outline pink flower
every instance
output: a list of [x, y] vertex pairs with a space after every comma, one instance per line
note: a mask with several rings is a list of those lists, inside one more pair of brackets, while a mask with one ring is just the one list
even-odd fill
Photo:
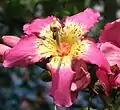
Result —
[[[20, 39], [19, 37], [13, 36], [3, 36], [2, 39], [4, 44], [0, 44], [0, 57], [1, 55], [0, 60], [4, 59], [2, 58], [5, 52], [6, 51], [10, 49], [16, 45]], [[6, 45], [5, 46], [5, 44], [6, 44]]]
[[53, 98], [55, 104], [59, 106], [63, 106], [68, 107], [72, 105], [72, 101], [76, 98], [78, 89], [79, 90], [81, 90], [87, 87], [91, 80], [90, 75], [87, 71], [87, 68], [86, 63], [89, 63], [98, 65], [101, 70], [109, 73], [110, 72], [110, 68], [108, 63], [103, 54], [97, 47], [95, 43], [91, 40], [85, 38], [86, 33], [90, 31], [90, 29], [95, 25], [93, 24], [97, 23], [100, 16], [99, 13], [95, 12], [91, 9], [87, 8], [85, 11], [69, 17], [66, 17], [65, 22], [64, 20], [63, 25], [58, 18], [52, 16], [44, 19], [36, 19], [30, 23], [24, 25], [23, 28], [25, 34], [17, 44], [15, 47], [6, 52], [5, 52], [3, 65], [5, 66], [3, 67], [9, 67], [18, 66], [22, 67], [39, 62], [43, 61], [43, 59], [49, 58], [49, 63], [47, 63], [47, 67], [50, 72], [52, 76], [52, 84], [51, 91], [50, 93]]
[[99, 47], [102, 52], [103, 52], [111, 67], [111, 71], [115, 74], [113, 74], [109, 76], [109, 80], [113, 88], [114, 87], [119, 87], [120, 85], [120, 68], [119, 70], [120, 66], [120, 30], [119, 32], [120, 26], [120, 21], [119, 19], [115, 21], [107, 24], [104, 28], [104, 29], [101, 33], [99, 40], [98, 49]]

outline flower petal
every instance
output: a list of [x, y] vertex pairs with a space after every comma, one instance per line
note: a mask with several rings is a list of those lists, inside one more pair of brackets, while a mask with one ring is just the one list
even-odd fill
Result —
[[94, 12], [92, 9], [88, 8], [86, 10], [82, 12], [72, 16], [66, 18], [64, 23], [65, 25], [64, 29], [66, 40], [67, 38], [68, 42], [72, 43], [75, 39], [76, 41], [76, 38], [78, 38], [77, 40], [81, 38], [81, 40], [88, 31], [89, 33], [89, 30], [93, 27], [96, 22], [98, 22], [98, 20], [100, 16], [101, 15], [97, 12]]
[[116, 86], [120, 87], [120, 72], [115, 78], [115, 82]]
[[100, 83], [103, 87], [105, 91], [105, 92], [107, 96], [110, 92], [110, 85], [108, 79], [108, 75], [104, 70], [100, 69], [98, 69], [97, 73], [96, 71], [96, 75], [98, 78]]
[[23, 36], [17, 45], [11, 49], [9, 51], [5, 52], [3, 65], [4, 65], [4, 67], [20, 66], [23, 67], [28, 65], [31, 64], [35, 63], [42, 60], [44, 58], [50, 57], [56, 50], [55, 47], [55, 43], [53, 42], [49, 39], [43, 40], [39, 38], [34, 35], [26, 35], [24, 36]]
[[102, 30], [101, 34], [99, 38], [99, 41], [104, 43], [105, 42], [110, 42], [115, 45], [120, 47], [120, 31], [119, 33], [120, 25], [120, 19], [118, 20], [117, 20], [113, 22], [106, 24], [103, 31]]
[[87, 87], [91, 80], [90, 75], [87, 71], [87, 66], [85, 62], [86, 61], [80, 60], [74, 60], [72, 66], [74, 68], [72, 68], [74, 72], [75, 70], [76, 74], [74, 78], [74, 80], [72, 84], [71, 89], [73, 91], [79, 90], [80, 89], [81, 90]]
[[36, 19], [31, 22], [32, 23], [26, 24], [23, 26], [24, 33], [29, 34], [36, 33], [40, 33], [41, 30], [45, 28], [47, 28], [47, 26], [49, 26], [53, 20], [54, 17], [52, 16], [50, 17], [48, 17], [44, 19]]
[[109, 74], [109, 80], [111, 88], [114, 87], [116, 87], [115, 78], [115, 74], [111, 74], [110, 76]]
[[9, 46], [13, 47], [19, 42], [20, 38], [16, 36], [12, 36], [6, 35], [8, 36], [3, 36], [2, 39], [5, 44]]
[[80, 91], [71, 91], [71, 97], [72, 101], [75, 101], [76, 97], [77, 99], [78, 93]]
[[108, 42], [104, 43], [102, 43], [100, 47], [99, 47], [102, 52], [103, 52], [106, 58], [111, 66], [116, 65], [117, 64], [120, 68], [120, 48], [119, 48], [112, 44]]
[[11, 48], [5, 45], [1, 44], [0, 45], [0, 55], [3, 55], [5, 51], [10, 50], [8, 49], [12, 49]]
[[85, 61], [89, 62], [89, 63], [98, 65], [98, 66], [106, 71], [106, 72], [111, 73], [110, 66], [103, 53], [98, 49], [96, 44], [93, 42], [89, 40], [86, 39], [84, 40], [79, 44], [74, 44], [71, 49], [71, 53], [69, 54], [71, 54], [75, 57], [77, 57], [77, 59], [83, 59]]
[[50, 62], [49, 64], [48, 62], [48, 67], [50, 70], [52, 74], [52, 81], [51, 96], [53, 97], [54, 101], [55, 104], [61, 107], [63, 106], [68, 107], [72, 105], [72, 101], [71, 90], [70, 90], [74, 74], [74, 73], [71, 68], [71, 58], [68, 56], [61, 57], [57, 56], [59, 57], [53, 57], [51, 61]]

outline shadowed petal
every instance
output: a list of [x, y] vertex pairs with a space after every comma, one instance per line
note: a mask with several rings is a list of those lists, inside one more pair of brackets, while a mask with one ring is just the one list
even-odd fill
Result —
[[91, 80], [90, 77], [90, 75], [87, 70], [87, 66], [85, 62], [82, 60], [74, 60], [72, 66], [73, 71], [77, 72], [76, 73], [76, 74], [73, 81], [71, 88], [72, 91], [81, 90], [87, 87]]
[[75, 41], [77, 37], [78, 38], [77, 41], [79, 38], [83, 39], [85, 34], [93, 27], [96, 22], [98, 22], [98, 20], [100, 16], [101, 15], [97, 12], [94, 12], [92, 9], [88, 8], [86, 10], [82, 12], [72, 16], [66, 18], [64, 23], [65, 25], [64, 29], [63, 27], [65, 34], [65, 36], [68, 41], [68, 42], [73, 43], [74, 39]]
[[115, 45], [120, 47], [120, 19], [118, 20], [117, 20], [113, 22], [109, 23], [106, 25], [105, 25], [104, 29], [101, 33], [100, 38], [99, 36], [99, 41], [104, 43], [105, 42], [110, 42]]
[[106, 72], [111, 73], [110, 66], [107, 60], [102, 52], [98, 49], [96, 44], [93, 42], [89, 40], [86, 39], [84, 40], [79, 44], [77, 44], [73, 45], [73, 46], [71, 50], [71, 54], [75, 57], [77, 57], [77, 59], [83, 59], [85, 61], [89, 62], [89, 63], [98, 65], [98, 66], [106, 71]]
[[116, 86], [115, 81], [115, 74], [113, 74], [109, 76], [109, 80], [111, 88]]
[[54, 101], [55, 104], [61, 107], [63, 106], [68, 107], [72, 105], [72, 97], [75, 97], [71, 95], [71, 90], [70, 90], [74, 74], [74, 73], [71, 68], [71, 58], [69, 56], [61, 57], [58, 56], [58, 57], [51, 58], [53, 59], [49, 62], [51, 63], [48, 63], [48, 67], [50, 70], [52, 74], [52, 81], [51, 96], [53, 97]]
[[120, 88], [120, 72], [115, 78], [115, 82], [116, 86], [119, 86]]
[[[24, 36], [23, 36], [16, 46], [9, 50], [10, 51], [5, 52], [3, 66], [4, 64], [4, 68], [5, 67], [20, 66], [23, 67], [28, 65], [31, 64], [41, 61], [44, 58], [50, 57], [54, 52], [55, 50], [54, 46], [55, 48], [54, 42], [51, 41], [47, 39], [45, 40], [43, 40], [39, 38], [34, 35], [29, 35], [31, 36], [26, 35]], [[53, 43], [48, 43], [48, 42], [52, 42]]]
[[12, 49], [11, 48], [5, 45], [1, 44], [0, 45], [0, 55], [3, 55], [5, 51], [10, 50], [8, 49]]
[[2, 39], [5, 44], [9, 46], [13, 47], [19, 42], [20, 38], [16, 36], [12, 36], [6, 35], [7, 36], [3, 36]]
[[100, 47], [99, 47], [102, 52], [103, 52], [106, 58], [111, 66], [116, 65], [117, 64], [120, 68], [120, 48], [119, 48], [112, 44], [108, 42], [104, 43], [102, 43]]
[[108, 75], [104, 70], [100, 69], [98, 69], [97, 73], [96, 71], [96, 76], [97, 76], [100, 83], [103, 87], [105, 91], [105, 92], [107, 96], [110, 92], [110, 85], [108, 79]]
[[118, 73], [117, 77], [114, 73], [114, 75], [110, 75], [109, 77], [109, 81], [111, 85], [111, 87], [114, 87], [112, 88], [116, 87], [120, 87], [120, 73]]

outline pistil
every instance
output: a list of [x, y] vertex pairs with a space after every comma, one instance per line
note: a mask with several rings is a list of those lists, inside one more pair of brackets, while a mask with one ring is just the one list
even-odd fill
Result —
[[60, 44], [60, 48], [57, 48], [57, 51], [60, 56], [65, 56], [69, 54], [70, 52], [71, 46], [66, 42], [61, 42]]

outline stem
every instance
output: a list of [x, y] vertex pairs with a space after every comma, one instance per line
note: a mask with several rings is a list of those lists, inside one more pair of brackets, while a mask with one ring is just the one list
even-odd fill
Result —
[[88, 110], [90, 110], [90, 106], [88, 104]]
[[90, 106], [88, 106], [88, 110], [90, 110]]
[[57, 110], [57, 106], [55, 104], [54, 109], [55, 110]]
[[62, 107], [58, 107], [56, 104], [54, 107], [54, 110], [63, 110]]

